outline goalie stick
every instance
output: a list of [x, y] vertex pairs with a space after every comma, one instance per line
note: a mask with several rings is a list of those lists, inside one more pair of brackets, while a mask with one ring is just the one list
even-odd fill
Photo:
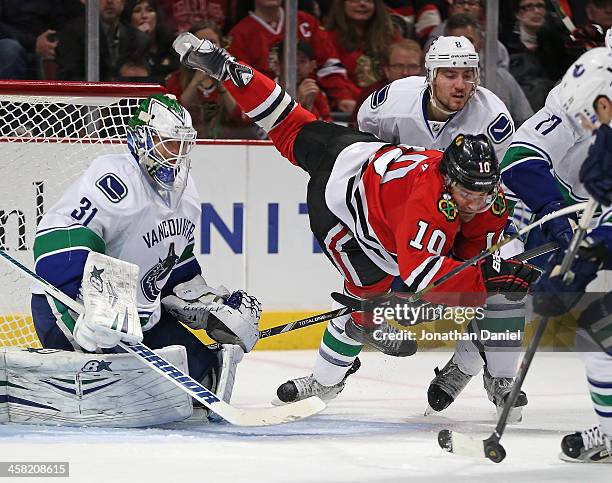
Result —
[[[132, 354], [155, 371], [200, 402], [206, 407], [230, 423], [239, 426], [265, 426], [291, 422], [299, 420], [317, 413], [326, 407], [325, 403], [319, 398], [315, 396], [288, 405], [258, 409], [240, 409], [230, 405], [220, 399], [213, 393], [142, 343], [127, 345], [121, 342], [117, 344], [127, 352]], [[83, 305], [65, 294], [2, 250], [0, 250], [0, 256], [10, 265], [21, 272], [29, 279], [39, 284], [45, 292], [75, 312], [79, 313], [83, 312]]]
[[[446, 429], [441, 430], [438, 434], [438, 442], [441, 448], [448, 452], [467, 456], [480, 457], [485, 457], [498, 464], [506, 458], [506, 452], [500, 441], [507, 425], [507, 419], [518, 397], [534, 356], [550, 317], [545, 316], [539, 322], [533, 337], [528, 346], [515, 379], [512, 390], [504, 403], [504, 407], [493, 432], [487, 439], [478, 440], [467, 435]], [[563, 258], [559, 276], [564, 276], [570, 268], [580, 244], [589, 226], [598, 205], [594, 200], [590, 198], [580, 220], [579, 225]]]

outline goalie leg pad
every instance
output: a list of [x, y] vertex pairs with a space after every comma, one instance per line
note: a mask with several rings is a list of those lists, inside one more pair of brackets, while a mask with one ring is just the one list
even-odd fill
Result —
[[218, 352], [220, 372], [219, 379], [215, 394], [220, 398], [229, 404], [233, 390], [237, 366], [242, 360], [244, 356], [244, 351], [239, 345], [223, 344], [222, 349]]
[[[138, 427], [155, 425], [184, 420], [192, 415], [192, 402], [190, 397], [130, 354], [86, 354], [48, 349], [27, 349], [5, 348], [0, 350], [0, 387], [5, 393], [0, 392], [0, 421], [30, 424], [47, 424], [69, 426], [124, 427]], [[181, 346], [171, 346], [159, 350], [160, 355], [181, 369], [187, 372], [187, 358], [185, 348]]]

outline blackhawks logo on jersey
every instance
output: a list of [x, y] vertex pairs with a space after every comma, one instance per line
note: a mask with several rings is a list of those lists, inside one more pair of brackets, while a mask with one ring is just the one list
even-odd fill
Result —
[[503, 193], [499, 192], [496, 198], [491, 207], [491, 210], [493, 214], [499, 217], [503, 216], [507, 209], [507, 203], [505, 197]]
[[438, 209], [444, 216], [448, 222], [452, 222], [456, 220], [458, 215], [458, 210], [456, 202], [454, 201], [448, 193], [443, 193], [438, 202]]
[[178, 261], [179, 257], [175, 253], [174, 243], [171, 243], [169, 248], [167, 257], [163, 260], [159, 259], [159, 262], [155, 264], [152, 268], [148, 270], [141, 280], [141, 288], [146, 299], [152, 302], [155, 301], [162, 289], [156, 284], [170, 275], [171, 271]]

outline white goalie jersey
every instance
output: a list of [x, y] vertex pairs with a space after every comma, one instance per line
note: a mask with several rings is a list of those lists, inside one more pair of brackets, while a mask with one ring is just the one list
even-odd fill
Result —
[[[140, 268], [137, 293], [137, 308], [144, 330], [150, 328], [160, 319], [160, 295], [164, 287], [169, 288], [200, 273], [200, 267], [193, 254], [195, 227], [200, 215], [200, 200], [195, 186], [190, 176], [181, 197], [172, 192], [167, 204], [154, 189], [130, 154], [101, 156], [95, 159], [82, 176], [67, 189], [59, 201], [47, 211], [38, 227], [34, 246], [35, 272], [73, 298], [78, 296], [88, 252], [94, 251], [135, 264]], [[54, 301], [52, 307], [57, 316], [72, 333], [73, 319], [63, 306]]]
[[444, 150], [458, 134], [474, 134], [485, 133], [493, 143], [497, 156], [501, 160], [510, 142], [514, 129], [514, 125], [509, 111], [500, 99], [490, 91], [479, 86], [472, 97], [463, 108], [445, 122], [427, 121], [426, 109], [429, 93], [425, 78], [414, 76], [395, 81], [370, 95], [361, 106], [358, 113], [359, 130], [372, 133], [384, 141], [396, 144], [400, 143], [434, 149]]

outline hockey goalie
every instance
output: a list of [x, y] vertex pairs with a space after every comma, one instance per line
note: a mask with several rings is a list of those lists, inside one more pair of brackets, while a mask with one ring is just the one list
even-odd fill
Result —
[[[9, 407], [9, 421], [120, 426], [142, 426], [184, 419], [192, 414], [191, 399], [129, 354], [118, 354], [117, 343], [144, 342], [227, 402], [230, 398], [237, 364], [257, 341], [261, 307], [257, 299], [241, 290], [232, 291], [208, 284], [193, 253], [195, 223], [200, 217], [199, 196], [191, 176], [189, 154], [196, 137], [189, 113], [171, 96], [155, 95], [143, 101], [128, 123], [127, 142], [130, 154], [98, 156], [45, 215], [39, 225], [34, 244], [35, 272], [71, 298], [82, 300], [85, 310], [79, 315], [41, 291], [33, 293], [31, 304], [34, 326], [44, 349], [35, 353], [7, 352], [4, 358], [8, 378], [19, 377], [23, 392], [17, 396], [28, 403]], [[210, 337], [220, 343], [221, 350], [210, 350], [187, 328], [204, 329]]]

